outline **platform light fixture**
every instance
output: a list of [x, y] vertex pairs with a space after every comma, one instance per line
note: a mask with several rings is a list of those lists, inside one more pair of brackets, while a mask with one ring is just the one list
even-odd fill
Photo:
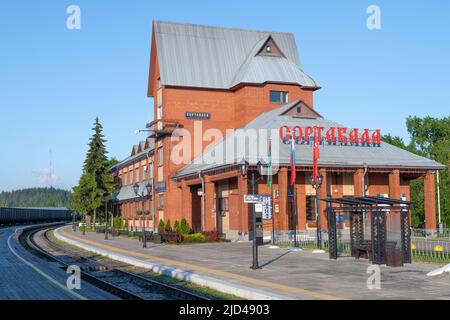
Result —
[[147, 191], [148, 195], [150, 195], [152, 191], [152, 184], [151, 186], [150, 182], [148, 182], [145, 187]]
[[259, 175], [264, 175], [264, 170], [267, 166], [267, 164], [261, 159], [259, 162], [258, 160], [257, 167]]
[[138, 183], [136, 183], [133, 185], [133, 189], [134, 191], [136, 196], [139, 196], [139, 189], [140, 187]]
[[[147, 248], [146, 240], [145, 221], [144, 216], [145, 218], [145, 195], [144, 188], [139, 195], [140, 187], [139, 183], [136, 183], [133, 185], [133, 189], [136, 195], [136, 196], [141, 197], [142, 205], [142, 234], [143, 248]], [[147, 196], [149, 196], [152, 190], [152, 186], [149, 181], [145, 187], [145, 188], [147, 192]]]
[[323, 175], [318, 175], [317, 180], [317, 181], [314, 180], [312, 175], [311, 174], [310, 183], [314, 188], [319, 188], [321, 186], [323, 177], [321, 176]]
[[242, 159], [239, 163], [240, 172], [243, 177], [245, 177], [247, 176], [247, 172], [248, 172], [249, 165], [248, 161], [247, 161], [244, 159]]

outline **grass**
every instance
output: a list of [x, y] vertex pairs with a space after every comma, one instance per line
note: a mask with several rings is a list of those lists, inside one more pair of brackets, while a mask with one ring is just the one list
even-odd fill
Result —
[[434, 263], [450, 263], [450, 257], [446, 257], [441, 255], [437, 255], [433, 256], [432, 254], [427, 254], [415, 253], [413, 252], [412, 258], [413, 262], [417, 262]]
[[[177, 287], [181, 289], [202, 295], [212, 300], [244, 300], [243, 298], [233, 295], [221, 292], [210, 288], [197, 285], [186, 281], [180, 280], [167, 276], [149, 271], [148, 269], [131, 266], [123, 268], [123, 269], [129, 272], [134, 273], [147, 278]], [[90, 259], [94, 259], [99, 262], [110, 262], [113, 260], [98, 254], [96, 254], [60, 240], [56, 238], [53, 231], [48, 233], [48, 238], [57, 245], [79, 254], [85, 257], [89, 257]]]

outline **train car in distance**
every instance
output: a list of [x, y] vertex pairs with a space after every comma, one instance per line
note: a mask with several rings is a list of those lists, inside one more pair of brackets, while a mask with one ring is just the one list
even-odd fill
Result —
[[55, 222], [64, 221], [69, 221], [72, 219], [73, 211], [64, 207], [60, 208], [30, 208], [8, 207], [0, 207], [0, 225], [24, 224], [27, 223]]

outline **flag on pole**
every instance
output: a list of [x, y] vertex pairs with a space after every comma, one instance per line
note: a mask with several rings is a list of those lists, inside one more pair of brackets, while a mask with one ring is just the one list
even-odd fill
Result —
[[318, 174], [318, 161], [320, 156], [319, 145], [319, 141], [317, 133], [317, 129], [315, 126], [314, 131], [314, 136], [313, 155], [313, 179], [316, 183], [317, 182]]
[[272, 175], [272, 152], [271, 139], [269, 139], [268, 152], [268, 172], [267, 183], [268, 187], [271, 187], [273, 182]]
[[291, 173], [291, 177], [290, 184], [293, 185], [295, 184], [296, 176], [296, 171], [295, 162], [296, 164], [295, 157], [295, 144], [293, 134], [291, 137], [291, 153], [290, 157]]

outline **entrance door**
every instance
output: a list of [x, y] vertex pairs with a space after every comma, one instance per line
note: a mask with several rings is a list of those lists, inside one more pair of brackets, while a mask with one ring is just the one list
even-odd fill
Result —
[[306, 196], [306, 216], [307, 228], [316, 228], [317, 226], [316, 220], [315, 205], [315, 196]]
[[217, 224], [217, 229], [219, 234], [225, 234], [225, 235], [229, 232], [230, 228], [230, 221], [229, 216], [230, 218], [229, 207], [229, 199], [228, 197], [218, 198]]
[[200, 232], [201, 230], [201, 218], [202, 212], [201, 214], [202, 207], [201, 186], [202, 185], [198, 186], [191, 187], [192, 201], [192, 229], [196, 232]]

